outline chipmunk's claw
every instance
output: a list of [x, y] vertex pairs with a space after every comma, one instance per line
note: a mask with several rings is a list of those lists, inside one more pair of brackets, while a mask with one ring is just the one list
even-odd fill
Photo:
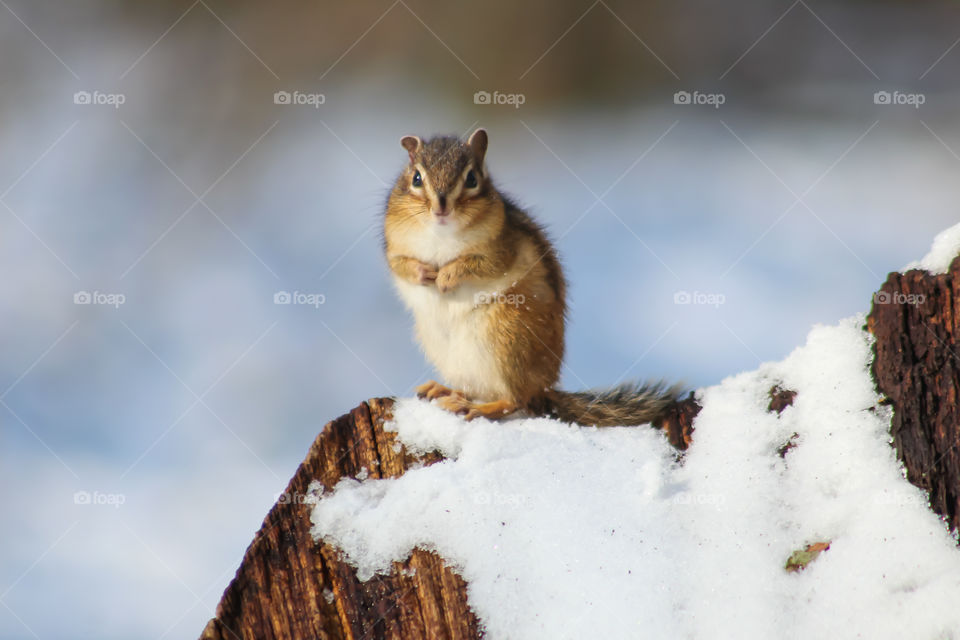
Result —
[[440, 398], [437, 401], [438, 406], [445, 410], [458, 415], [464, 414], [470, 411], [474, 404], [465, 396], [461, 393], [453, 390], [450, 394]]
[[426, 399], [431, 400], [447, 396], [453, 393], [453, 391], [433, 380], [431, 380], [426, 383], [419, 385], [416, 389], [417, 396], [422, 399]]
[[489, 402], [475, 402], [471, 400], [461, 392], [453, 391], [450, 395], [440, 398], [437, 403], [442, 408], [455, 414], [463, 416], [466, 421], [471, 421], [480, 417], [492, 420], [500, 420], [520, 409], [513, 401], [501, 400]]

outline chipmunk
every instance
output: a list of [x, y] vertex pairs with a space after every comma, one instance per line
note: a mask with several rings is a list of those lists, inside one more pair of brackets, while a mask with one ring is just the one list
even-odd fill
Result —
[[465, 143], [451, 135], [424, 140], [411, 134], [400, 139], [410, 159], [390, 192], [384, 218], [384, 242], [386, 257], [401, 298], [414, 315], [417, 336], [426, 355], [451, 387], [432, 380], [416, 388], [419, 397], [434, 400], [443, 408], [471, 420], [480, 416], [496, 420], [522, 410], [535, 415], [552, 415], [569, 422], [598, 426], [637, 425], [655, 420], [680, 395], [680, 388], [654, 384], [627, 384], [604, 391], [564, 392], [557, 389], [564, 350], [565, 298], [566, 284], [558, 257], [542, 228], [524, 211], [495, 188], [484, 163], [489, 140], [485, 129], [477, 129]]

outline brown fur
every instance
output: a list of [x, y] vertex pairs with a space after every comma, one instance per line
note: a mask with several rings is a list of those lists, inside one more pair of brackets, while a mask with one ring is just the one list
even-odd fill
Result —
[[662, 383], [642, 384], [628, 383], [611, 389], [576, 392], [548, 391], [538, 409], [540, 413], [554, 416], [561, 420], [599, 427], [642, 424], [651, 422], [661, 417], [669, 406], [677, 401], [685, 391], [679, 384], [668, 387]]
[[[519, 410], [553, 414], [565, 420], [589, 424], [638, 424], [652, 420], [677, 394], [677, 390], [662, 391], [659, 387], [623, 388], [606, 393], [567, 393], [556, 390], [563, 358], [566, 286], [559, 260], [543, 229], [516, 205], [497, 191], [483, 166], [488, 136], [480, 129], [465, 143], [454, 137], [437, 137], [425, 142], [411, 135], [401, 140], [411, 159], [390, 192], [384, 223], [385, 250], [391, 271], [402, 280], [422, 287], [435, 287], [443, 296], [468, 283], [479, 286], [514, 276], [513, 282], [498, 292], [507, 299], [521, 302], [510, 304], [497, 302], [476, 306], [473, 312], [486, 314], [484, 344], [489, 346], [498, 374], [507, 387], [501, 397], [474, 397], [431, 381], [417, 388], [418, 396], [436, 400], [444, 409], [474, 417], [500, 418]], [[449, 208], [450, 224], [458, 224], [456, 236], [460, 252], [440, 265], [418, 259]], [[478, 179], [477, 189], [465, 187], [466, 172], [472, 168]], [[420, 172], [423, 186], [414, 185], [415, 173]], [[420, 334], [421, 341], [433, 339]]]

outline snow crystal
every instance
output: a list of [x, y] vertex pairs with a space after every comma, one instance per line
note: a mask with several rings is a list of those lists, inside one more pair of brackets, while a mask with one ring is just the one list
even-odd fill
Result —
[[935, 237], [930, 251], [920, 260], [906, 265], [901, 271], [916, 269], [925, 270], [932, 274], [941, 274], [947, 272], [951, 263], [960, 253], [960, 223], [941, 232]]
[[[586, 428], [541, 418], [494, 423], [481, 419], [468, 423], [426, 402], [410, 399], [396, 403], [392, 428], [411, 451], [441, 450], [449, 459], [393, 479], [343, 480], [313, 507], [313, 534], [341, 548], [364, 580], [406, 558], [415, 546], [436, 551], [468, 581], [470, 603], [492, 639], [657, 637], [662, 638], [938, 638], [960, 634], [960, 552], [942, 522], [927, 507], [926, 496], [905, 480], [889, 442], [889, 412], [880, 408], [869, 372], [870, 342], [862, 316], [811, 331], [807, 343], [780, 363], [769, 363], [700, 391], [694, 439], [681, 464], [661, 433], [649, 428]], [[832, 546], [800, 573], [787, 573], [783, 567], [793, 551], [820, 540]], [[773, 385], [798, 392], [794, 403], [779, 415], [766, 410]], [[794, 445], [782, 456], [777, 452], [793, 437]]]

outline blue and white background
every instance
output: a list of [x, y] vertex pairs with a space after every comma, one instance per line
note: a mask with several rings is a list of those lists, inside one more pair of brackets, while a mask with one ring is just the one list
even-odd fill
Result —
[[467, 133], [482, 125], [491, 133], [488, 163], [496, 181], [549, 228], [571, 281], [565, 388], [603, 386], [625, 378], [665, 377], [699, 387], [788, 354], [813, 326], [865, 311], [886, 274], [923, 255], [937, 232], [957, 222], [960, 162], [958, 7], [941, 3], [737, 2], [719, 7], [702, 1], [644, 7], [603, 0], [545, 6], [389, 1], [361, 5], [194, 2], [127, 3], [1, 0], [0, 10], [0, 474], [0, 638], [174, 638], [199, 636], [254, 533], [323, 424], [372, 396], [403, 395], [433, 374], [413, 342], [410, 319], [391, 289], [380, 246], [380, 215], [389, 186], [405, 161], [401, 134]]

